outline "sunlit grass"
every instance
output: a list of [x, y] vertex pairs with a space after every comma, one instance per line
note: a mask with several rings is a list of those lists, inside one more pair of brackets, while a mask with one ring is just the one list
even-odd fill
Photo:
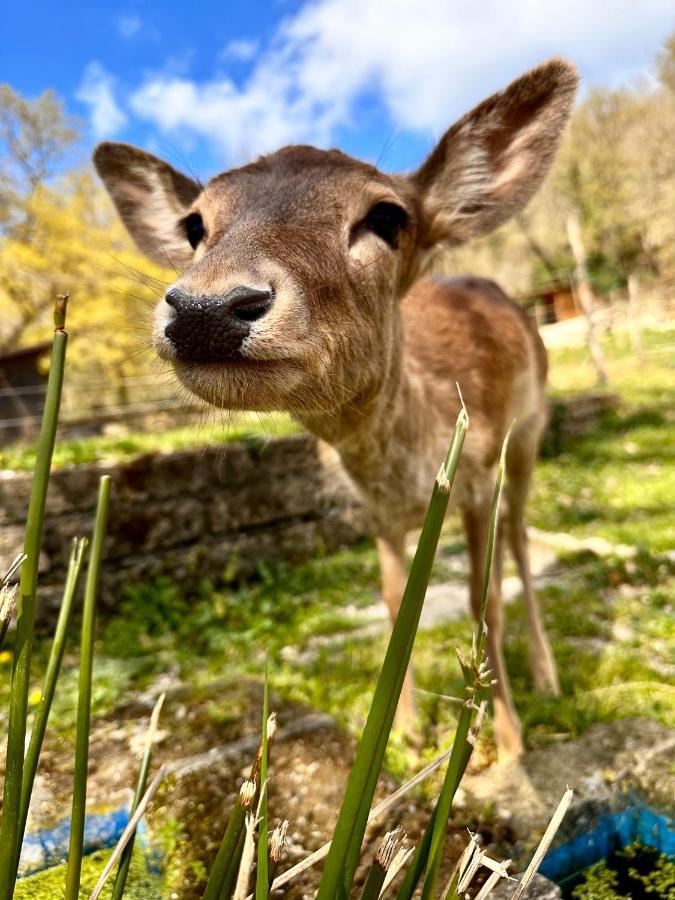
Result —
[[[285, 414], [237, 414], [222, 423], [195, 424], [151, 431], [143, 433], [131, 430], [127, 433], [114, 436], [100, 435], [75, 439], [59, 440], [55, 449], [53, 463], [57, 467], [103, 461], [113, 463], [144, 453], [166, 453], [244, 440], [262, 441], [298, 432], [298, 426]], [[17, 444], [0, 449], [0, 469], [31, 470], [35, 464], [34, 446]]]
[[[675, 633], [675, 570], [664, 553], [675, 545], [671, 507], [675, 489], [672, 455], [675, 444], [675, 384], [668, 354], [650, 356], [645, 370], [617, 365], [614, 385], [624, 399], [624, 406], [584, 436], [567, 442], [558, 456], [539, 462], [530, 504], [529, 522], [548, 531], [565, 531], [576, 537], [598, 536], [639, 549], [634, 559], [577, 552], [560, 560], [555, 580], [538, 591], [560, 672], [564, 696], [555, 701], [537, 696], [532, 688], [523, 608], [517, 602], [506, 608], [506, 656], [515, 696], [529, 747], [581, 733], [594, 723], [641, 714], [675, 727], [675, 673], [671, 659]], [[130, 589], [117, 617], [100, 624], [92, 701], [93, 717], [107, 715], [134, 692], [146, 688], [159, 674], [175, 667], [207, 721], [222, 720], [222, 704], [214, 702], [211, 686], [262, 674], [265, 648], [269, 651], [271, 684], [281, 696], [328, 712], [356, 735], [362, 727], [386, 644], [387, 624], [380, 633], [373, 629], [373, 605], [379, 597], [378, 563], [370, 541], [298, 566], [261, 566], [258, 579], [245, 585], [210, 586], [188, 593], [167, 582]], [[472, 623], [468, 615], [419, 634], [413, 657], [419, 688], [459, 695], [463, 682], [453, 651], [469, 643]], [[421, 693], [426, 759], [451, 738], [456, 725], [457, 705]], [[53, 740], [71, 741], [76, 691], [75, 658], [67, 656], [52, 715]], [[451, 519], [433, 571], [435, 580], [463, 577], [451, 571], [463, 546], [455, 518]], [[410, 757], [403, 742], [393, 737], [385, 763], [398, 776], [410, 770]], [[583, 351], [564, 351], [562, 363], [553, 354], [553, 373], [559, 365], [572, 375], [585, 364]], [[35, 650], [34, 688], [38, 688], [47, 657], [40, 641]], [[6, 705], [8, 659], [0, 656], [0, 707]], [[489, 727], [481, 742], [489, 756]]]

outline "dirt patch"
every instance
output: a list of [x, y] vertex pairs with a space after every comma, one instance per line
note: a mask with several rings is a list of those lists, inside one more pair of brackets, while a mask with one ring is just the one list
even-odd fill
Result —
[[[147, 816], [151, 839], [160, 849], [167, 863], [168, 896], [188, 900], [202, 896], [205, 872], [209, 870], [242, 779], [248, 774], [259, 736], [262, 693], [259, 683], [213, 684], [203, 689], [181, 685], [172, 689], [166, 699], [153, 765], [168, 764], [174, 769], [160, 789]], [[270, 706], [278, 712], [279, 738], [272, 750], [270, 776], [270, 828], [286, 817], [290, 822], [288, 851], [281, 872], [330, 840], [357, 744], [328, 718], [302, 706], [282, 702], [273, 695]], [[131, 699], [107, 716], [93, 721], [90, 745], [89, 807], [92, 811], [118, 804], [121, 796], [129, 797], [134, 785], [154, 691]], [[48, 828], [69, 815], [72, 792], [72, 750], [67, 739], [51, 735], [46, 740], [31, 816], [30, 829]], [[412, 844], [418, 840], [428, 820], [431, 805], [417, 796], [404, 797], [380, 820], [368, 829], [356, 882], [360, 885], [384, 831], [401, 825]], [[444, 874], [448, 873], [467, 842], [466, 824], [479, 829], [482, 822], [463, 819], [449, 826]], [[313, 896], [322, 868], [307, 871], [285, 891], [284, 896], [300, 898]], [[378, 786], [376, 800], [384, 799], [400, 785], [385, 772]], [[489, 828], [483, 828], [487, 843], [493, 838]]]

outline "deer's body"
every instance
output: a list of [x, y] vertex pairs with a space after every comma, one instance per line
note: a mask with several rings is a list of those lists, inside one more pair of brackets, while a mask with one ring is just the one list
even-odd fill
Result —
[[[137, 244], [156, 260], [170, 261], [184, 270], [157, 308], [153, 341], [159, 355], [170, 362], [183, 385], [208, 402], [230, 409], [287, 410], [336, 451], [369, 510], [380, 553], [384, 598], [395, 617], [406, 580], [405, 535], [420, 525], [459, 410], [458, 383], [472, 419], [452, 497], [463, 513], [471, 564], [471, 602], [478, 607], [495, 470], [506, 429], [514, 422], [507, 458], [507, 503], [503, 523], [521, 575], [530, 623], [535, 686], [557, 691], [557, 676], [533, 591], [527, 555], [524, 506], [545, 413], [546, 356], [538, 334], [523, 312], [492, 282], [477, 278], [419, 280], [431, 250], [441, 244], [456, 244], [496, 227], [526, 203], [548, 168], [570, 109], [577, 78], [569, 64], [554, 60], [529, 73], [476, 108], [449, 130], [421, 168], [411, 176], [390, 176], [339, 152], [289, 146], [252, 164], [221, 174], [203, 188], [153, 156], [126, 145], [102, 144], [95, 154], [96, 165]], [[487, 606], [488, 654], [495, 678], [495, 729], [500, 752], [511, 756], [522, 749], [518, 717], [513, 709], [501, 645], [501, 556], [498, 552]], [[414, 714], [409, 678], [399, 708], [405, 720]]]
[[[545, 386], [547, 363], [544, 346], [533, 322], [493, 281], [469, 277], [418, 280], [401, 303], [400, 334], [385, 381], [365, 397], [351, 398], [342, 420], [333, 416], [311, 416], [305, 422], [316, 434], [328, 437], [364, 502], [378, 540], [384, 598], [394, 619], [406, 581], [405, 546], [408, 533], [421, 527], [439, 462], [445, 455], [460, 407], [457, 384], [461, 389], [471, 420], [450, 501], [462, 510], [474, 577], [470, 594], [474, 611], [479, 608], [484, 545], [496, 468], [506, 432], [513, 424], [507, 467], [505, 526], [523, 580], [532, 630], [532, 660], [537, 688], [558, 691], [557, 676], [529, 576], [523, 511], [539, 439], [546, 420]], [[521, 749], [520, 727], [511, 703], [507, 674], [501, 651], [500, 575], [494, 576], [487, 616], [492, 664], [496, 671], [495, 714], [503, 754], [512, 755]], [[413, 718], [411, 683], [408, 679], [400, 711], [402, 720]], [[368, 419], [352, 415], [351, 407], [369, 409]]]
[[451, 501], [463, 509], [492, 494], [493, 474], [510, 423], [517, 422], [516, 432], [526, 424], [539, 436], [545, 413], [544, 389], [546, 373], [545, 349], [537, 332], [524, 313], [494, 283], [482, 278], [442, 278], [418, 280], [401, 303], [401, 335], [387, 378], [368, 401], [370, 412], [366, 421], [358, 417], [355, 426], [350, 420], [350, 406], [363, 407], [360, 397], [349, 400], [344, 433], [340, 433], [340, 420], [334, 417], [306, 416], [303, 423], [338, 450], [343, 464], [362, 494], [377, 534], [384, 536], [393, 526], [405, 532], [421, 527], [440, 462], [444, 458], [460, 407], [457, 384], [461, 389], [471, 420]]

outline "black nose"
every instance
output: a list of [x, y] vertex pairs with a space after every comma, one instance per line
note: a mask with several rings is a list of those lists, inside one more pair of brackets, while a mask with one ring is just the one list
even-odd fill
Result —
[[176, 315], [165, 329], [165, 334], [172, 342], [179, 358], [192, 361], [224, 361], [239, 358], [241, 345], [250, 332], [252, 323], [263, 317], [274, 303], [274, 294], [272, 290], [261, 290], [243, 286], [237, 286], [224, 295], [218, 296], [192, 295], [178, 288], [171, 289], [166, 295], [165, 301], [175, 309]]

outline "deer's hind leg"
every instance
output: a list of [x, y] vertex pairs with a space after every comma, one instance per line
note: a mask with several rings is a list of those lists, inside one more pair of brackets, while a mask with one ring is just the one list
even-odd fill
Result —
[[508, 499], [507, 524], [510, 544], [522, 584], [529, 627], [529, 643], [531, 666], [536, 691], [560, 695], [560, 688], [556, 664], [544, 626], [538, 601], [535, 593], [531, 571], [525, 517], [525, 507], [533, 469], [536, 461], [539, 431], [538, 422], [526, 423], [513, 435], [509, 444], [506, 463], [507, 473], [507, 495]]

